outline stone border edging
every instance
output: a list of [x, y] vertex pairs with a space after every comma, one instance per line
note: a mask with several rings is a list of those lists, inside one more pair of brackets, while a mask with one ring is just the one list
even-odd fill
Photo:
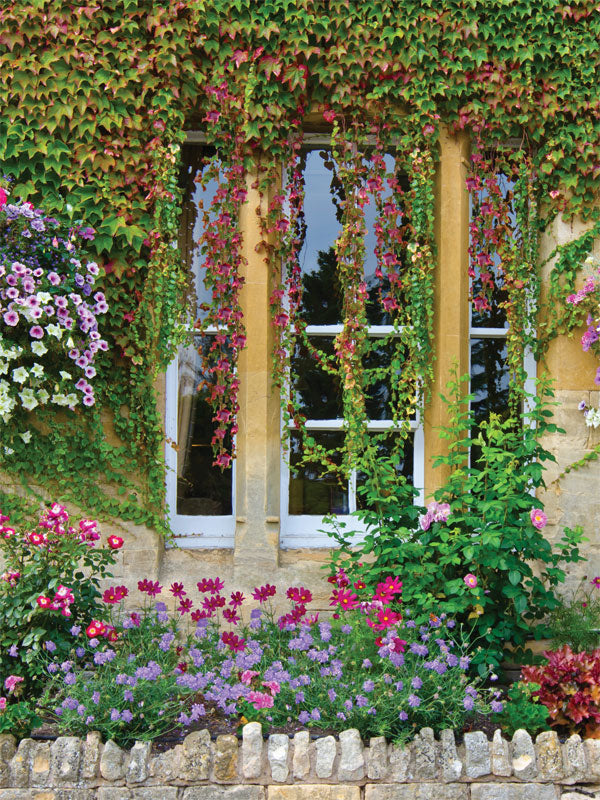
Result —
[[[244, 725], [241, 743], [235, 735], [221, 735], [213, 742], [207, 729], [193, 732], [168, 752], [153, 754], [151, 742], [136, 742], [128, 752], [110, 741], [102, 745], [99, 733], [90, 733], [85, 740], [74, 737], [60, 737], [52, 743], [23, 739], [17, 748], [13, 735], [0, 734], [0, 800], [74, 800], [179, 800], [226, 800], [311, 800], [318, 795], [319, 800], [497, 800], [557, 800], [562, 787], [572, 787], [576, 784], [600, 784], [600, 740], [583, 740], [576, 734], [561, 744], [554, 731], [540, 733], [534, 742], [525, 730], [518, 730], [509, 743], [497, 729], [491, 743], [482, 732], [465, 733], [461, 746], [457, 747], [453, 730], [442, 730], [438, 741], [430, 728], [423, 728], [406, 747], [388, 744], [383, 737], [372, 738], [366, 747], [355, 729], [342, 731], [337, 739], [330, 735], [311, 741], [309, 731], [300, 731], [291, 738], [284, 734], [272, 734], [264, 742], [260, 723]], [[574, 789], [562, 794], [563, 800], [587, 797]]]

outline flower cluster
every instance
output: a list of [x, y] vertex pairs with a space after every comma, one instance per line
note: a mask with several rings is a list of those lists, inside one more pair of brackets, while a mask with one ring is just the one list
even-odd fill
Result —
[[433, 522], [447, 522], [450, 515], [450, 505], [447, 503], [439, 503], [434, 501], [428, 504], [426, 513], [419, 516], [419, 524], [422, 530], [425, 531], [429, 530]]
[[[84, 632], [79, 626], [72, 628], [74, 640], [69, 658], [53, 657], [48, 666], [51, 677], [45, 704], [62, 729], [81, 734], [92, 728], [124, 744], [134, 738], [151, 738], [174, 725], [187, 726], [205, 716], [209, 706], [226, 715], [241, 715], [277, 726], [297, 720], [303, 725], [335, 728], [357, 727], [364, 736], [379, 734], [398, 739], [409, 736], [415, 725], [460, 726], [469, 712], [488, 708], [480, 687], [468, 677], [471, 657], [453, 635], [455, 623], [443, 613], [432, 615], [427, 625], [418, 625], [407, 612], [399, 613], [402, 582], [395, 576], [387, 576], [372, 593], [360, 581], [351, 584], [344, 570], [331, 576], [333, 616], [326, 618], [309, 611], [313, 593], [301, 586], [290, 586], [285, 593], [293, 609], [277, 619], [269, 601], [277, 595], [277, 587], [269, 584], [254, 587], [248, 625], [242, 624], [239, 612], [246, 599], [240, 590], [225, 594], [221, 578], [203, 578], [196, 585], [204, 601], [189, 617], [180, 607], [170, 616], [165, 603], [154, 599], [164, 588], [148, 578], [138, 585], [149, 601], [140, 612], [121, 614], [111, 599], [117, 587], [110, 588], [103, 619], [91, 619]], [[175, 581], [167, 591], [180, 603], [189, 597], [183, 584]], [[119, 645], [113, 648], [105, 630], [112, 628]], [[503, 705], [494, 699], [494, 710], [500, 711]]]
[[[71, 520], [66, 508], [59, 503], [53, 503], [40, 516], [35, 526], [23, 530], [11, 525], [8, 516], [0, 514], [0, 554], [5, 565], [5, 571], [0, 582], [0, 615], [5, 622], [0, 635], [0, 682], [17, 673], [24, 679], [20, 692], [25, 700], [38, 695], [45, 675], [42, 652], [52, 652], [63, 659], [69, 652], [71, 641], [70, 628], [94, 616], [100, 601], [99, 580], [109, 577], [108, 569], [115, 561], [115, 549], [100, 546], [101, 535], [96, 520], [82, 519], [77, 523]], [[115, 587], [122, 594], [123, 587]]]
[[97, 352], [109, 349], [98, 328], [98, 317], [106, 313], [108, 306], [104, 294], [93, 289], [99, 269], [95, 261], [83, 262], [80, 250], [82, 241], [94, 238], [90, 228], [64, 230], [54, 218], [44, 216], [42, 211], [25, 202], [11, 204], [0, 200], [0, 313], [3, 323], [0, 339], [0, 377], [0, 410], [0, 417], [6, 424], [20, 408], [27, 411], [49, 404], [74, 410], [79, 404], [91, 407], [96, 402], [91, 382], [97, 374], [94, 364]]
[[[591, 268], [596, 266], [596, 276], [588, 276], [582, 288], [576, 292], [567, 296], [566, 302], [575, 307], [582, 305], [588, 312], [586, 318], [587, 328], [581, 339], [582, 351], [587, 352], [591, 349], [600, 355], [600, 268], [591, 256], [584, 261], [584, 267]], [[600, 410], [586, 407], [588, 406], [583, 400], [579, 407], [584, 413], [588, 427], [598, 427], [600, 423]], [[597, 369], [594, 382], [600, 386], [600, 365]]]

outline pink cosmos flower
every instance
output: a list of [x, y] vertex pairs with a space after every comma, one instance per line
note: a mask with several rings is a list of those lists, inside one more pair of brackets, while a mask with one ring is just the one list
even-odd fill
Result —
[[475, 588], [478, 584], [478, 580], [476, 576], [472, 573], [468, 573], [468, 574], [464, 576], [463, 580], [467, 586], [467, 587], [471, 588]]
[[7, 201], [7, 195], [6, 191], [2, 188], [0, 186], [0, 208], [4, 207], [6, 205]]
[[597, 588], [600, 588], [600, 576], [596, 576], [589, 582]]
[[339, 605], [345, 609], [352, 609], [357, 607], [358, 603], [358, 596], [349, 589], [340, 588], [333, 591], [330, 600], [330, 605]]
[[535, 528], [539, 530], [543, 529], [546, 525], [548, 520], [547, 515], [541, 509], [533, 508], [530, 513], [530, 518], [532, 523]]
[[276, 587], [267, 583], [261, 587], [255, 587], [252, 593], [252, 597], [260, 603], [266, 602], [266, 600], [276, 594]]

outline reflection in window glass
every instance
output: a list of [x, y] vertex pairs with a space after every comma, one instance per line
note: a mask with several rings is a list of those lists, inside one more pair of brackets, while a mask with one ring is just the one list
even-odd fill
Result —
[[[218, 515], [228, 515], [232, 513], [232, 470], [222, 471], [212, 466], [213, 458], [211, 442], [215, 426], [212, 420], [212, 411], [207, 401], [207, 389], [200, 387], [205, 377], [202, 372], [202, 358], [197, 348], [192, 346], [179, 349], [179, 384], [177, 418], [178, 448], [177, 467], [177, 514], [194, 516], [199, 515], [213, 516]], [[210, 346], [209, 336], [197, 342], [202, 349]]]
[[337, 419], [343, 417], [342, 395], [339, 377], [328, 372], [324, 367], [323, 361], [328, 356], [334, 357], [334, 337], [317, 336], [312, 338], [311, 343], [318, 348], [318, 352], [302, 343], [297, 343], [291, 363], [292, 375], [292, 389], [301, 411], [307, 419]]
[[[377, 436], [377, 447], [378, 457], [382, 458], [390, 458], [395, 455], [395, 469], [398, 476], [402, 475], [410, 485], [414, 483], [413, 467], [414, 463], [414, 442], [412, 434], [405, 440], [404, 445], [403, 452], [399, 454], [396, 447], [397, 443], [397, 436], [392, 433], [385, 437]], [[356, 477], [357, 491], [357, 508], [360, 509], [370, 508], [371, 506], [367, 501], [360, 489], [364, 487], [366, 477], [364, 473], [358, 472]]]
[[[302, 452], [302, 434], [293, 430], [290, 435], [290, 472], [289, 495], [289, 513], [294, 515], [303, 514], [320, 515], [349, 513], [349, 499], [348, 486], [331, 473], [327, 473], [323, 465], [315, 464], [299, 466]], [[330, 450], [341, 447], [343, 443], [343, 431], [315, 431], [310, 433], [317, 443]]]
[[477, 423], [487, 419], [492, 412], [506, 418], [508, 410], [509, 390], [509, 374], [507, 360], [507, 346], [505, 338], [494, 337], [490, 338], [471, 338], [471, 392], [474, 396], [471, 406]]

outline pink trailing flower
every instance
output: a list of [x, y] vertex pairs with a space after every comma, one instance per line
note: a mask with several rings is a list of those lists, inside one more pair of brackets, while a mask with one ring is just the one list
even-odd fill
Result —
[[15, 689], [18, 684], [24, 681], [24, 678], [20, 676], [10, 675], [5, 679], [4, 684], [4, 688], [10, 693], [14, 692]]
[[535, 528], [539, 530], [543, 529], [546, 525], [548, 520], [547, 515], [541, 509], [535, 508], [530, 510], [530, 518], [532, 523]]

